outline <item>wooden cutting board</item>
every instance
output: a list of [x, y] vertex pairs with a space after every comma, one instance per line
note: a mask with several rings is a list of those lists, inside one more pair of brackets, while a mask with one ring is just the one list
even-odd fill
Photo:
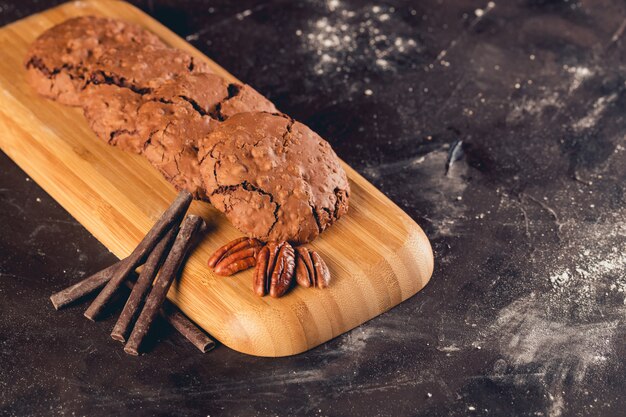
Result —
[[[241, 235], [224, 217], [207, 203], [194, 202], [191, 211], [204, 217], [210, 226], [210, 232], [189, 259], [179, 281], [173, 285], [168, 296], [184, 313], [227, 346], [238, 351], [259, 356], [286, 356], [306, 351], [347, 331], [384, 312], [415, 294], [425, 286], [433, 272], [433, 257], [431, 247], [423, 231], [411, 218], [349, 166], [344, 164], [352, 189], [349, 213], [309, 246], [319, 251], [329, 264], [333, 279], [327, 290], [296, 288], [282, 298], [258, 297], [252, 293], [252, 270], [227, 278], [216, 276], [206, 267], [206, 260], [216, 248]], [[207, 62], [216, 73], [233, 82], [234, 77], [165, 27], [135, 7], [120, 1], [80, 1], [62, 5], [0, 28], [0, 88], [0, 148], [102, 243], [120, 258], [129, 254], [176, 195], [175, 190], [142, 157], [120, 151], [99, 141], [88, 127], [80, 109], [63, 106], [37, 96], [26, 83], [22, 64], [28, 45], [45, 30], [71, 17], [82, 15], [98, 15], [114, 17], [137, 23], [156, 33], [171, 46], [182, 49]], [[70, 283], [67, 279], [59, 278], [59, 288]]]

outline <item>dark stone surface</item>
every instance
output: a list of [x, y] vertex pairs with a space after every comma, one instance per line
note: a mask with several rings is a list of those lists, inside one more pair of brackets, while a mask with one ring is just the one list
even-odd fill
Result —
[[[0, 415], [54, 415], [391, 416], [505, 415], [520, 416], [624, 415], [626, 362], [626, 213], [624, 191], [626, 176], [626, 106], [625, 29], [626, 4], [619, 0], [445, 1], [360, 3], [341, 0], [324, 2], [179, 2], [154, 0], [137, 4], [234, 73], [266, 94], [284, 111], [310, 125], [333, 144], [338, 154], [385, 192], [425, 228], [434, 245], [437, 269], [426, 290], [384, 315], [308, 353], [289, 358], [264, 359], [241, 355], [222, 346], [203, 356], [179, 336], [161, 326], [151, 354], [131, 358], [108, 336], [114, 317], [94, 325], [81, 316], [84, 304], [55, 313], [47, 298], [51, 293], [112, 262], [115, 258], [4, 155], [0, 163]], [[52, 5], [54, 1], [0, 2], [0, 21], [4, 24]], [[446, 174], [446, 159], [453, 154]]]

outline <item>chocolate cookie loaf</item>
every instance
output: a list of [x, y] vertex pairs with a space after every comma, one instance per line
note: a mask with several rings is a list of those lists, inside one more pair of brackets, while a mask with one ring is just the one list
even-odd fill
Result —
[[280, 241], [285, 240], [296, 243], [305, 243], [311, 241], [346, 212], [348, 207], [349, 187], [346, 175], [330, 145], [306, 126], [283, 115], [257, 112], [236, 114], [221, 124], [201, 142], [199, 152], [201, 169], [207, 194], [212, 204], [226, 215], [233, 224], [246, 235], [265, 241]]
[[114, 146], [145, 156], [176, 188], [189, 191], [196, 198], [209, 200], [245, 234], [263, 240], [286, 240], [300, 244], [312, 240], [347, 211], [349, 190], [345, 173], [330, 145], [305, 126], [278, 112], [274, 105], [250, 86], [231, 83], [212, 73], [205, 63], [196, 61], [185, 52], [168, 47], [155, 36], [137, 26], [105, 18], [84, 17], [69, 20], [43, 33], [31, 46], [26, 62], [28, 80], [40, 94], [67, 104], [82, 106], [86, 119], [99, 138]]
[[38, 93], [67, 105], [81, 105], [80, 94], [89, 79], [92, 66], [108, 49], [117, 45], [149, 45], [159, 48], [167, 47], [159, 38], [150, 32], [136, 25], [102, 17], [84, 16], [70, 19], [44, 32], [31, 46], [27, 54], [25, 62], [28, 80]]

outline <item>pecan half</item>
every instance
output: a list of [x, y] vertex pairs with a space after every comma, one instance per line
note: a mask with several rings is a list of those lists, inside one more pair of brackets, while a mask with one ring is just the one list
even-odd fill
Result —
[[297, 253], [296, 268], [296, 280], [299, 285], [306, 287], [313, 287], [324, 288], [328, 287], [330, 280], [330, 272], [325, 262], [317, 252], [301, 246], [296, 249]]
[[288, 242], [284, 241], [279, 243], [275, 242], [271, 242], [261, 249], [257, 257], [257, 262], [254, 275], [253, 290], [257, 295], [262, 296], [269, 293], [270, 296], [278, 298], [285, 294], [291, 285], [295, 269], [295, 253], [293, 248]]
[[238, 272], [255, 266], [256, 262], [256, 257], [263, 245], [258, 239], [244, 238], [236, 239], [221, 247], [209, 258], [208, 265], [213, 268], [215, 273], [222, 276], [228, 276]]

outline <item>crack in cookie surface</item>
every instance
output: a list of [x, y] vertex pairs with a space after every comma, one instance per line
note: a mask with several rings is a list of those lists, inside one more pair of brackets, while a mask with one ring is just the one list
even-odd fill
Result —
[[193, 99], [184, 95], [180, 95], [179, 97], [183, 100], [189, 103], [192, 107], [198, 114], [202, 116], [206, 116], [210, 114], [207, 112]]
[[295, 120], [287, 116], [285, 117], [288, 117], [289, 122], [286, 126], [285, 131], [282, 137], [283, 147], [287, 147], [289, 142], [289, 136], [290, 136], [292, 132], [292, 128], [295, 122]]

